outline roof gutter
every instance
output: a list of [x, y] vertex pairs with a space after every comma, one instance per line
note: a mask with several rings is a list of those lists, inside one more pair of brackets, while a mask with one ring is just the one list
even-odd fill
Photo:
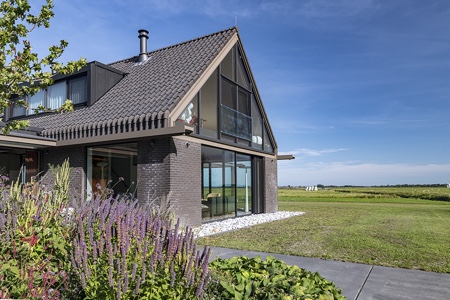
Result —
[[29, 134], [23, 134], [13, 132], [9, 133], [11, 134], [5, 135], [0, 134], [0, 147], [18, 148], [23, 149], [35, 149], [51, 147], [55, 147], [57, 143], [55, 139], [46, 138], [38, 136], [34, 136]]
[[277, 155], [277, 160], [291, 160], [295, 159], [295, 156], [291, 155]]
[[194, 128], [177, 122], [176, 126], [170, 127], [166, 127], [154, 129], [138, 131], [118, 133], [109, 135], [104, 135], [73, 139], [64, 140], [60, 140], [56, 142], [56, 146], [68, 146], [84, 144], [88, 144], [109, 142], [113, 142], [136, 139], [151, 137], [177, 136], [182, 135], [189, 135], [194, 132]]

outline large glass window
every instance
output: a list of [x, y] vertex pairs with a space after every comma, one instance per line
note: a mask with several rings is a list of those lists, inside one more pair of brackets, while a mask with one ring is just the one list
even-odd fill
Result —
[[56, 109], [62, 106], [66, 99], [66, 81], [62, 82], [56, 83], [48, 87], [47, 92], [47, 107], [51, 109]]
[[[204, 146], [202, 148], [202, 175], [203, 179], [202, 188], [202, 218], [208, 220], [221, 218], [225, 217], [228, 210], [226, 207], [227, 196], [225, 196], [225, 178], [226, 176], [224, 168], [224, 155], [223, 150]], [[233, 213], [229, 216], [234, 216], [234, 211]]]
[[222, 105], [229, 107], [229, 108], [236, 109], [236, 86], [227, 80], [223, 79], [222, 78], [221, 95], [221, 101]]
[[[236, 85], [236, 83], [230, 82], [228, 79], [222, 78], [221, 95], [221, 120], [220, 124], [221, 132], [233, 137], [247, 140], [243, 142], [247, 145], [252, 138], [251, 134], [252, 122], [250, 114], [250, 102], [251, 94], [246, 90]], [[222, 136], [222, 138], [230, 139], [230, 137]], [[242, 142], [239, 139], [238, 142]]]
[[71, 80], [69, 80], [68, 86], [69, 90], [68, 95], [68, 99], [72, 100], [74, 104], [78, 104], [87, 102], [87, 98], [88, 98], [87, 94], [88, 90], [87, 79], [86, 75], [81, 77], [78, 77]]
[[199, 122], [200, 130], [200, 134], [209, 137], [218, 138], [218, 94], [217, 72], [214, 72], [201, 89], [200, 94], [200, 118]]
[[250, 116], [250, 105], [251, 107], [250, 98], [250, 93], [247, 91], [241, 88], [239, 88], [238, 91], [238, 111], [243, 114]]
[[258, 197], [254, 197], [255, 193], [253, 190], [254, 182], [256, 187], [262, 185], [261, 183], [263, 176], [255, 177], [252, 170], [253, 165], [251, 156], [221, 149], [214, 148], [202, 145], [202, 218], [206, 221], [262, 212], [253, 210], [254, 207], [262, 207], [262, 193], [257, 193]]
[[264, 127], [264, 150], [268, 152], [272, 152], [274, 151], [272, 143], [269, 137], [268, 132], [266, 127]]
[[256, 101], [254, 97], [252, 100], [252, 105], [251, 109], [252, 113], [252, 146], [253, 148], [262, 149], [263, 139], [263, 120], [258, 106], [256, 103]]
[[222, 114], [221, 115], [222, 122], [221, 131], [224, 133], [247, 140], [251, 140], [251, 135], [252, 119], [247, 115], [239, 112], [226, 106], [222, 106], [221, 109]]
[[252, 168], [251, 157], [247, 155], [240, 154], [236, 154], [236, 178], [237, 200], [237, 215], [243, 215], [248, 214], [252, 212]]
[[238, 84], [246, 88], [246, 89], [250, 89], [250, 81], [244, 66], [242, 59], [239, 59], [237, 62], [238, 67], [237, 70], [238, 70], [237, 79]]
[[[226, 143], [235, 144], [260, 150], [273, 152], [273, 147], [264, 128], [264, 119], [261, 112], [251, 80], [237, 43], [225, 57], [216, 71], [208, 79], [199, 92], [185, 108], [183, 112], [178, 116], [177, 121], [187, 123], [196, 126], [196, 133], [202, 136], [220, 140]], [[266, 140], [264, 143], [264, 136], [266, 136]]]
[[22, 116], [26, 114], [26, 109], [24, 106], [20, 105], [17, 104], [18, 101], [22, 101], [24, 102], [26, 101], [22, 98], [16, 98], [11, 101], [13, 101], [12, 112], [11, 116], [14, 117], [18, 116]]
[[86, 103], [88, 96], [88, 81], [86, 75], [56, 82], [45, 90], [41, 90], [32, 96], [27, 94], [22, 100], [28, 103], [29, 109], [26, 111], [24, 107], [16, 105], [17, 99], [13, 99], [12, 117], [15, 117], [27, 115], [31, 115], [35, 113], [34, 109], [36, 109], [40, 106], [53, 110], [60, 108], [66, 99], [70, 99], [74, 104]]
[[32, 109], [36, 109], [40, 106], [44, 106], [45, 102], [45, 91], [42, 91], [42, 90], [31, 96], [29, 96], [28, 99], [29, 108], [30, 108], [27, 112], [28, 115], [34, 114], [36, 112]]
[[190, 102], [183, 111], [178, 118], [177, 121], [191, 125], [197, 127], [198, 125], [198, 93]]
[[126, 194], [135, 194], [137, 178], [137, 143], [124, 144], [107, 146], [91, 147], [87, 149], [87, 165], [88, 193], [94, 193], [105, 190], [106, 188], [113, 189], [115, 196], [120, 196]]
[[233, 81], [235, 81], [235, 55], [234, 47], [227, 55], [224, 59], [221, 64], [221, 74], [229, 79]]
[[223, 191], [224, 199], [224, 214], [227, 215], [234, 216], [236, 208], [236, 176], [235, 174], [236, 170], [235, 153], [231, 151], [225, 151], [224, 149], [223, 154], [224, 162], [223, 169], [224, 177], [223, 175], [224, 183], [224, 187]]

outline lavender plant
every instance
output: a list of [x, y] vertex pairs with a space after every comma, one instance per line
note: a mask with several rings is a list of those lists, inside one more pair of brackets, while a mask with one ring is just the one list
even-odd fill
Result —
[[74, 197], [69, 190], [70, 165], [66, 161], [61, 167], [51, 168], [53, 174], [45, 181], [52, 189], [48, 190], [40, 182], [32, 182], [24, 185], [14, 182], [9, 186], [9, 178], [0, 176], [0, 298], [43, 299], [188, 299], [201, 298], [209, 280], [208, 260], [210, 255], [208, 247], [198, 252], [194, 243], [193, 231], [189, 228], [182, 229], [178, 220], [174, 225], [168, 198], [157, 201], [160, 205], [156, 206], [154, 200], [143, 206], [130, 196], [113, 199], [111, 193], [97, 193], [97, 197], [89, 201], [80, 201], [80, 197]]
[[70, 255], [73, 267], [80, 279], [85, 299], [189, 299], [201, 297], [209, 279], [208, 263], [209, 255], [209, 248], [197, 252], [194, 242], [193, 232], [189, 227], [181, 232], [179, 220], [173, 227], [173, 223], [155, 212], [150, 206], [140, 206], [136, 200], [128, 199], [110, 199], [106, 201], [97, 196], [97, 198], [77, 206], [75, 210], [77, 232], [73, 242], [73, 250]]

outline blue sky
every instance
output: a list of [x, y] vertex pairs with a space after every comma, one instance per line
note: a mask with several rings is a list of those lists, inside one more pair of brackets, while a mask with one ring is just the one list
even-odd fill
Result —
[[33, 48], [39, 53], [45, 53], [45, 47], [62, 39], [69, 40], [69, 46], [63, 57], [64, 62], [81, 57], [108, 63], [138, 54], [139, 42], [136, 30], [143, 28], [149, 30], [148, 50], [152, 50], [232, 27], [237, 20], [240, 35], [281, 153], [296, 155], [296, 160], [279, 162], [279, 185], [364, 185], [449, 183], [450, 176], [450, 2], [446, 0], [404, 0], [388, 1], [354, 0], [277, 0], [271, 1], [229, 0], [225, 1], [137, 0], [95, 0], [55, 0], [55, 15], [49, 30], [39, 29], [32, 33]]

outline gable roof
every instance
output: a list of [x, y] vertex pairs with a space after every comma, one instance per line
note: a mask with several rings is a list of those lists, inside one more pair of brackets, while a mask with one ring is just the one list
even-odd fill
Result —
[[[186, 125], [182, 126], [177, 122], [173, 123], [187, 104], [215, 69], [234, 44], [237, 42], [241, 45], [237, 27], [227, 29], [147, 53], [149, 59], [142, 63], [138, 63], [139, 55], [112, 63], [108, 65], [112, 70], [125, 75], [122, 79], [91, 105], [77, 108], [74, 112], [63, 114], [47, 113], [28, 117], [31, 126], [42, 128], [41, 136], [59, 141], [61, 145], [70, 144], [81, 138], [86, 142], [99, 142], [102, 135], [105, 141], [148, 136], [147, 129], [152, 129], [152, 135], [169, 135], [190, 134], [194, 129]], [[264, 118], [268, 119], [255, 84], [256, 98]], [[240, 48], [252, 82], [255, 83], [243, 48]], [[269, 135], [274, 147], [277, 148], [270, 124], [266, 122]]]
[[92, 128], [102, 123], [105, 127], [109, 124], [124, 124], [124, 119], [131, 120], [136, 120], [142, 123], [147, 122], [147, 129], [154, 128], [159, 128], [167, 126], [167, 116], [175, 107], [231, 38], [237, 34], [237, 27], [232, 28], [147, 53], [149, 58], [144, 64], [137, 64], [138, 56], [133, 57], [109, 64], [109, 66], [127, 74], [123, 79], [114, 86], [96, 102], [90, 106], [80, 108], [71, 113], [63, 114], [45, 114], [36, 116], [29, 119], [31, 126], [44, 128], [42, 135], [56, 137], [56, 134], [74, 130], [75, 128], [88, 127]]

